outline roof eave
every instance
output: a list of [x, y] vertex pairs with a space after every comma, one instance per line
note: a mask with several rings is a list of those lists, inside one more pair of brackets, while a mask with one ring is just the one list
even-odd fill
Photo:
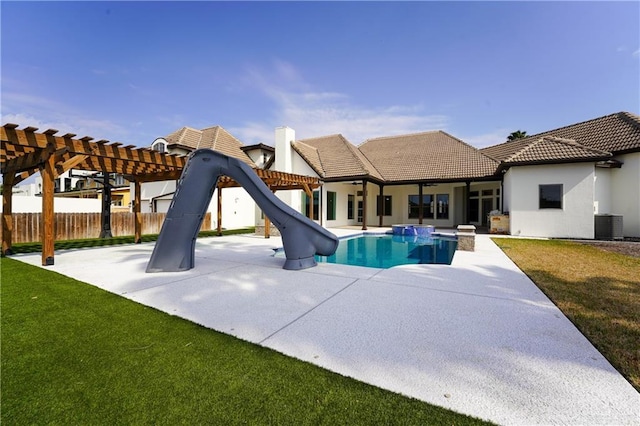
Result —
[[529, 161], [509, 162], [501, 162], [498, 172], [499, 171], [505, 170], [511, 167], [518, 166], [543, 165], [563, 164], [574, 163], [586, 163], [590, 162], [594, 163], [610, 159], [612, 155], [603, 156], [584, 158], [575, 158], [565, 159], [545, 160]]

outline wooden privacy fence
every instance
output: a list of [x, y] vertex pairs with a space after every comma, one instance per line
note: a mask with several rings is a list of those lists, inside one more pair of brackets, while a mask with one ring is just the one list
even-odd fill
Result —
[[[91, 238], [99, 238], [101, 231], [101, 213], [54, 213], [54, 233], [56, 241]], [[12, 243], [41, 242], [42, 228], [42, 215], [38, 213], [13, 213], [13, 222]], [[113, 236], [126, 236], [135, 234], [134, 225], [134, 213], [128, 212], [111, 213], [111, 230]], [[161, 229], [166, 213], [142, 213], [142, 234], [158, 234]], [[207, 212], [203, 221], [201, 230], [211, 230], [211, 213]]]

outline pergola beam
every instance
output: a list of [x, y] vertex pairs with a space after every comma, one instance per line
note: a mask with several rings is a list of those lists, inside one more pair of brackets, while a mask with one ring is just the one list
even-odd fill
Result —
[[159, 164], [171, 167], [183, 167], [185, 163], [185, 158], [180, 156], [163, 154], [153, 150], [147, 149], [134, 150], [122, 147], [120, 143], [105, 144], [107, 141], [91, 142], [92, 138], [73, 139], [74, 134], [66, 134], [62, 136], [55, 136], [58, 130], [51, 129], [41, 133], [35, 133], [37, 128], [30, 127], [20, 130], [14, 124], [6, 124], [0, 130], [0, 139], [16, 145], [38, 148], [45, 148], [50, 143], [54, 143], [56, 149], [67, 148], [69, 153], [84, 154], [96, 157], [102, 157], [136, 161], [142, 163]]

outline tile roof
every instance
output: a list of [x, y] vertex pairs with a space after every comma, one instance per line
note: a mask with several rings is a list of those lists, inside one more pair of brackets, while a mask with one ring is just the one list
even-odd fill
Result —
[[588, 147], [579, 144], [573, 140], [547, 136], [532, 140], [529, 138], [529, 143], [503, 161], [506, 164], [552, 163], [556, 162], [605, 159], [611, 156], [611, 153]]
[[243, 144], [223, 128], [220, 126], [215, 126], [199, 130], [185, 126], [172, 133], [164, 138], [168, 144], [175, 144], [194, 149], [206, 148], [218, 151], [226, 155], [237, 158], [255, 168], [255, 165], [248, 155], [242, 151]]
[[[581, 146], [607, 152], [614, 154], [628, 152], [640, 152], [640, 116], [627, 112], [616, 113], [575, 124], [512, 141], [481, 149], [483, 153], [499, 161], [503, 161], [519, 152], [533, 142], [545, 137], [553, 137], [573, 140]], [[579, 157], [584, 152], [575, 152]]]
[[371, 163], [375, 165], [385, 181], [394, 182], [435, 180], [461, 180], [488, 177], [495, 175], [499, 164], [493, 159], [483, 154], [477, 149], [442, 131], [433, 131], [421, 133], [370, 139], [361, 144], [358, 148]]
[[308, 139], [293, 142], [292, 146], [309, 164], [319, 175], [325, 179], [348, 178], [367, 177], [379, 180], [383, 179], [376, 169], [356, 147], [340, 134], [321, 137]]

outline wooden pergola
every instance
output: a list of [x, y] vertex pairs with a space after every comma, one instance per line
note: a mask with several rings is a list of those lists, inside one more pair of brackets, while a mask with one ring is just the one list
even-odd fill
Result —
[[[68, 133], [60, 136], [57, 130], [51, 129], [40, 132], [34, 127], [19, 129], [17, 124], [5, 124], [0, 129], [0, 170], [3, 176], [2, 247], [2, 255], [11, 254], [13, 222], [12, 215], [12, 197], [13, 187], [36, 172], [40, 172], [42, 177], [42, 265], [52, 265], [54, 261], [54, 180], [69, 169], [73, 169], [121, 174], [134, 184], [134, 198], [133, 203], [135, 238], [136, 243], [141, 242], [142, 221], [140, 191], [141, 183], [146, 182], [179, 179], [186, 162], [187, 157], [162, 153], [146, 148], [138, 148], [133, 145], [124, 146], [118, 142], [111, 143], [106, 140], [93, 141], [93, 137], [76, 138], [75, 134]], [[298, 189], [304, 190], [308, 195], [321, 184], [317, 178], [259, 169], [254, 169], [258, 175], [272, 191]], [[221, 188], [239, 186], [233, 179], [224, 175], [218, 182], [218, 231], [221, 232]], [[268, 231], [268, 218], [265, 218], [265, 235]]]

